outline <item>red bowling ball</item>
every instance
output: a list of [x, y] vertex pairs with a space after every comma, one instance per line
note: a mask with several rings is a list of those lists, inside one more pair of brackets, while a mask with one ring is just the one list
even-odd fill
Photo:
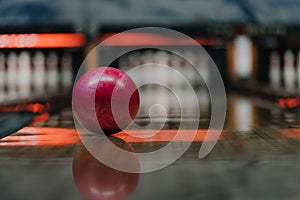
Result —
[[139, 109], [139, 104], [140, 102], [138, 89], [132, 79], [124, 72], [118, 69], [110, 67], [100, 67], [89, 71], [82, 76], [76, 83], [73, 90], [72, 102], [73, 110], [75, 116], [81, 125], [93, 132], [104, 132], [104, 134], [108, 135], [119, 132], [127, 127], [135, 117]]

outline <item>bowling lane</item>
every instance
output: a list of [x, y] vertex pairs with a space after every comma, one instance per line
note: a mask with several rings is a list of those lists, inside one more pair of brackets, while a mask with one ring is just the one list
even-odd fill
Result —
[[[216, 145], [210, 154], [204, 159], [198, 159], [198, 153], [206, 133], [206, 128], [199, 129], [190, 147], [180, 158], [169, 166], [161, 170], [136, 176], [121, 176], [115, 170], [103, 169], [101, 162], [98, 169], [106, 170], [107, 177], [97, 173], [87, 165], [83, 169], [106, 181], [98, 184], [107, 184], [107, 189], [112, 194], [118, 194], [119, 186], [110, 184], [110, 177], [120, 184], [129, 184], [130, 188], [126, 186], [124, 195], [131, 199], [180, 199], [184, 198], [197, 199], [205, 198], [212, 199], [242, 199], [246, 196], [251, 199], [273, 199], [275, 192], [280, 199], [296, 199], [299, 195], [298, 186], [300, 157], [299, 150], [300, 132], [296, 125], [299, 120], [297, 116], [283, 110], [275, 103], [254, 97], [232, 94], [228, 96], [228, 113], [225, 127]], [[96, 162], [88, 159], [85, 154], [78, 154], [83, 148], [75, 129], [70, 108], [64, 108], [60, 113], [52, 115], [46, 120], [24, 128], [12, 135], [0, 140], [0, 185], [2, 189], [2, 198], [7, 199], [85, 199], [78, 183], [81, 179], [73, 176], [72, 170], [73, 160], [75, 156], [86, 162]], [[164, 128], [151, 138], [137, 138], [132, 136], [147, 135], [149, 131], [159, 129], [163, 120], [158, 116], [151, 128], [142, 131], [133, 126], [127, 131], [130, 135], [123, 132], [114, 135], [127, 143], [137, 152], [149, 152], [163, 147], [175, 137], [178, 124], [176, 119], [166, 121]], [[191, 140], [189, 133], [194, 130], [183, 130], [181, 139], [176, 143], [183, 144]], [[203, 114], [200, 125], [204, 127], [208, 125], [209, 120]], [[149, 119], [141, 116], [138, 121], [147, 123]], [[194, 119], [186, 117], [185, 120], [190, 122]], [[137, 180], [132, 182], [127, 180]]]

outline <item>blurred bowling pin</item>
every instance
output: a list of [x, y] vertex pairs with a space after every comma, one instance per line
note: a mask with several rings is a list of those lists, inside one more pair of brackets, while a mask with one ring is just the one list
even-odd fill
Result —
[[146, 50], [141, 56], [141, 62], [142, 66], [138, 69], [139, 71], [139, 76], [137, 77], [136, 78], [139, 83], [144, 85], [144, 86], [140, 88], [140, 95], [142, 100], [141, 103], [141, 114], [145, 116], [146, 115], [147, 115], [149, 110], [152, 103], [153, 95], [153, 90], [151, 86], [152, 85], [144, 84], [152, 80], [153, 72], [152, 70], [151, 72], [151, 66], [153, 66], [154, 60], [153, 61], [153, 56], [154, 54], [152, 50]]
[[72, 87], [73, 77], [73, 76], [72, 58], [70, 54], [64, 54], [61, 59], [61, 77], [62, 89], [70, 89]]
[[[162, 107], [159, 112], [160, 117], [163, 117], [165, 120], [167, 117], [167, 113], [169, 112], [170, 108], [170, 102], [171, 94], [169, 90], [170, 88], [171, 90], [170, 79], [170, 70], [171, 70], [169, 65], [170, 59], [169, 53], [165, 51], [161, 50], [160, 50], [158, 51], [157, 51], [153, 58], [154, 60], [153, 70], [154, 76], [155, 81], [161, 85], [157, 86], [155, 91], [156, 97], [157, 102], [155, 103], [161, 104], [164, 109], [164, 111], [163, 112]], [[157, 65], [154, 64], [159, 64]]]
[[181, 89], [184, 89], [185, 88], [187, 83], [188, 83], [188, 80], [186, 76], [186, 72], [188, 69], [186, 68], [191, 67], [188, 65], [190, 65], [187, 60], [186, 60], [184, 51], [180, 51], [180, 56], [181, 62], [180, 66], [177, 70], [181, 76], [178, 77], [178, 82], [179, 82], [178, 84]]
[[276, 88], [278, 89], [280, 86], [280, 58], [278, 53], [276, 52], [272, 52], [270, 56], [270, 67], [269, 76], [271, 87]]
[[122, 56], [118, 59], [118, 66], [121, 70], [126, 71], [128, 70], [129, 65], [128, 61], [128, 57], [124, 55]]
[[241, 36], [236, 37], [234, 41], [235, 56], [234, 57], [234, 65], [235, 73], [238, 79], [246, 79], [250, 78], [252, 71], [252, 58], [251, 41], [249, 37], [244, 35], [239, 35]]
[[188, 50], [184, 52], [184, 59], [186, 59], [185, 63], [184, 61], [184, 66], [185, 70], [183, 71], [184, 73], [183, 75], [185, 76], [189, 84], [193, 87], [197, 84], [194, 83], [197, 81], [196, 78], [197, 70], [196, 72], [197, 65], [196, 67], [197, 61], [197, 57], [196, 53], [192, 50]]
[[295, 90], [295, 75], [294, 60], [294, 56], [292, 51], [291, 50], [287, 50], [284, 54], [284, 63], [283, 78], [285, 86], [285, 88], [289, 91], [293, 91], [294, 88]]
[[154, 63], [154, 55], [155, 53], [151, 50], [146, 50], [141, 56], [141, 60], [142, 64], [149, 64]]
[[210, 73], [209, 69], [210, 61], [208, 56], [206, 52], [202, 51], [196, 53], [198, 53], [198, 60], [197, 62], [198, 70], [200, 73], [201, 78], [199, 80], [196, 84], [198, 86], [196, 91], [199, 103], [200, 110], [204, 112], [208, 112], [210, 108], [210, 97], [207, 88], [207, 86], [209, 86], [211, 80], [210, 79]]
[[56, 53], [55, 52], [51, 52], [48, 56], [46, 60], [47, 70], [46, 68], [47, 74], [47, 87], [50, 93], [57, 92], [58, 90], [58, 77], [59, 79], [58, 70], [58, 57]]
[[17, 95], [17, 57], [16, 53], [12, 52], [10, 52], [7, 58], [7, 69], [6, 73], [7, 85], [7, 91], [8, 89], [7, 95], [8, 99], [12, 100], [16, 99]]
[[19, 54], [18, 61], [18, 72], [17, 76], [18, 76], [17, 80], [18, 82], [19, 96], [22, 98], [26, 98], [30, 95], [31, 89], [31, 79], [32, 81], [31, 72], [31, 67], [30, 56], [28, 52], [24, 51], [23, 51]]
[[204, 51], [200, 51], [199, 53], [198, 51], [198, 56], [199, 58], [197, 63], [198, 67], [198, 69], [202, 78], [202, 80], [206, 83], [204, 84], [208, 85], [210, 81], [210, 77], [209, 66], [210, 63], [208, 55]]
[[[197, 94], [195, 90], [192, 91], [188, 90], [183, 90], [183, 94], [182, 94], [185, 101], [184, 109], [184, 113], [182, 113], [186, 116], [194, 117], [198, 115], [199, 113], [203, 114], [203, 107], [201, 111], [201, 108], [200, 108], [198, 99], [194, 99], [193, 97], [197, 98]], [[205, 110], [206, 112], [208, 108], [209, 110], [209, 107], [205, 105]], [[207, 93], [205, 93], [205, 94], [207, 98]], [[188, 97], [190, 98], [185, 98]]]
[[[187, 105], [189, 104], [190, 94], [188, 94], [192, 91], [185, 89], [189, 86], [192, 86], [190, 74], [190, 70], [193, 69], [190, 62], [189, 61], [194, 58], [190, 58], [192, 56], [189, 51], [179, 51], [180, 57], [177, 57], [179, 58], [174, 57], [175, 60], [173, 60], [172, 65], [174, 69], [179, 73], [172, 76], [173, 81], [177, 83], [173, 84], [173, 89], [177, 99], [177, 102], [172, 102], [172, 104], [176, 104], [172, 107], [173, 112], [175, 112], [179, 117], [179, 113], [182, 116], [187, 116], [189, 112], [189, 109], [191, 105]], [[180, 61], [176, 59], [180, 58]], [[176, 105], [178, 102], [177, 107]]]
[[153, 88], [153, 91], [152, 96], [154, 92], [155, 94], [155, 98], [151, 97], [153, 101], [152, 100], [152, 105], [161, 105], [159, 106], [152, 107], [151, 113], [153, 117], [158, 117], [166, 119], [167, 118], [167, 114], [170, 108], [169, 105], [169, 94], [167, 89], [161, 86], [155, 86], [157, 87]]
[[[179, 97], [177, 94], [180, 92], [181, 88], [180, 87], [181, 83], [181, 79], [180, 75], [181, 71], [181, 68], [183, 61], [181, 56], [177, 54], [173, 53], [170, 56], [170, 60], [169, 64], [172, 69], [175, 71], [171, 73], [175, 75], [170, 75], [169, 80], [169, 86], [172, 91], [172, 94], [170, 94], [170, 100], [169, 105], [170, 103], [170, 109], [172, 110], [172, 114], [174, 114], [178, 115], [180, 112], [180, 108], [178, 102], [181, 97], [179, 93]], [[177, 74], [176, 72], [177, 70]]]
[[141, 62], [141, 57], [140, 52], [137, 51], [135, 52], [130, 53], [128, 57], [129, 63], [128, 69], [133, 68], [140, 65], [142, 61]]
[[[168, 67], [169, 61], [169, 56], [167, 52], [163, 51], [160, 51], [156, 52], [153, 58], [154, 60], [153, 70], [152, 73], [154, 74], [153, 77], [152, 77], [155, 82], [160, 83], [165, 87], [168, 87], [169, 81], [169, 65]], [[159, 65], [154, 65], [157, 64]]]
[[169, 61], [169, 56], [167, 52], [162, 50], [160, 50], [156, 52], [153, 58], [155, 63], [158, 63], [164, 65], [168, 65]]
[[34, 93], [38, 95], [42, 94], [46, 92], [45, 89], [46, 80], [45, 69], [45, 58], [44, 54], [40, 51], [37, 51], [33, 57], [33, 87]]
[[254, 108], [252, 102], [245, 98], [240, 98], [236, 100], [237, 101], [233, 104], [234, 106], [234, 112], [235, 119], [232, 120], [236, 122], [236, 130], [243, 131], [249, 131], [253, 127], [254, 121]]
[[[186, 116], [187, 112], [187, 106], [186, 104], [188, 100], [187, 99], [191, 97], [187, 96], [184, 96], [188, 94], [186, 94], [186, 90], [183, 88], [179, 87], [175, 87], [174, 89], [173, 87], [174, 94], [176, 97], [176, 104], [174, 105], [172, 105], [172, 112], [176, 113], [177, 116]], [[173, 102], [172, 102], [173, 104], [175, 103]]]
[[151, 86], [147, 85], [143, 87], [142, 88], [140, 95], [140, 106], [141, 104], [140, 111], [140, 115], [143, 116], [148, 116], [149, 110], [151, 106], [153, 103], [153, 91]]
[[298, 90], [300, 90], [300, 52], [298, 52], [297, 65], [297, 71], [298, 73], [297, 77], [298, 85]]
[[1, 102], [4, 101], [5, 97], [5, 55], [1, 53], [0, 54], [0, 100]]
[[[130, 70], [136, 67], [140, 67], [138, 66], [142, 64], [142, 62], [140, 52], [136, 51], [137, 52], [131, 52], [128, 56], [128, 65], [124, 67], [124, 69], [122, 70], [126, 71]], [[131, 77], [133, 80], [135, 82], [139, 84], [142, 80], [143, 75], [142, 72], [139, 76]]]
[[175, 76], [170, 77], [170, 84], [172, 88], [174, 87], [179, 88], [182, 84], [182, 77], [181, 79], [180, 74], [182, 74], [182, 66], [184, 61], [183, 60], [180, 54], [180, 52], [178, 52], [179, 54], [172, 53], [170, 57], [170, 65], [173, 69], [177, 71], [178, 74]]
[[142, 83], [152, 81], [153, 79], [154, 73], [153, 75], [153, 70], [151, 70], [151, 66], [153, 66], [155, 61], [154, 62], [154, 57], [155, 53], [151, 50], [146, 50], [142, 55], [141, 64], [146, 64], [147, 67], [141, 67], [140, 70], [140, 78]]

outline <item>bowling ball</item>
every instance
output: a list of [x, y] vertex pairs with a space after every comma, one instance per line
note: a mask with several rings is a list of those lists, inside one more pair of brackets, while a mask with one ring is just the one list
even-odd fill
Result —
[[[81, 147], [77, 152], [74, 158], [73, 163], [73, 175], [75, 183], [82, 195], [88, 199], [93, 200], [118, 200], [123, 199], [129, 196], [135, 189], [138, 183], [139, 175], [138, 173], [129, 173], [116, 170], [105, 165], [92, 156], [89, 152], [85, 147]], [[107, 155], [112, 159], [120, 161], [125, 164], [129, 163], [137, 172], [140, 168], [138, 157], [133, 154], [130, 157], [124, 158], [113, 151], [106, 142], [101, 142], [101, 140], [93, 138], [94, 146], [98, 146], [100, 152], [105, 151], [109, 153]], [[134, 152], [134, 149], [127, 143], [120, 139], [115, 137], [109, 136], [110, 141], [115, 145], [120, 148], [126, 151]], [[111, 150], [112, 154], [109, 154]]]
[[119, 132], [127, 127], [135, 117], [139, 109], [139, 104], [140, 102], [138, 89], [132, 79], [124, 72], [118, 69], [110, 67], [100, 67], [89, 71], [82, 76], [76, 83], [73, 89], [73, 98], [72, 96], [73, 111], [80, 124], [89, 130], [95, 132], [104, 132], [104, 134], [108, 135]]

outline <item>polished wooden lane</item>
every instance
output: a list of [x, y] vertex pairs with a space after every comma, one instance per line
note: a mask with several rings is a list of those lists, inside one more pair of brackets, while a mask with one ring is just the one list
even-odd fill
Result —
[[[299, 199], [299, 193], [300, 139], [299, 117], [282, 109], [278, 105], [268, 101], [247, 96], [231, 95], [228, 98], [228, 112], [224, 129], [211, 153], [204, 159], [198, 159], [199, 150], [207, 133], [206, 125], [210, 122], [206, 117], [200, 120], [200, 130], [191, 130], [186, 129], [181, 132], [181, 139], [175, 142], [183, 143], [192, 141], [191, 145], [183, 156], [166, 168], [155, 172], [140, 175], [138, 184], [135, 190], [127, 199], [265, 199]], [[72, 171], [72, 161], [77, 151], [82, 145], [75, 129], [70, 108], [65, 108], [60, 113], [49, 116], [48, 120], [23, 128], [14, 134], [0, 140], [0, 188], [3, 188], [1, 198], [5, 199], [85, 199], [78, 191], [73, 180]], [[133, 128], [119, 133], [114, 136], [127, 142], [138, 152], [148, 152], [162, 148], [172, 140], [177, 133], [178, 122], [173, 119], [166, 122], [162, 131], [154, 128], [162, 126], [158, 120], [151, 129], [143, 130]], [[196, 131], [196, 136], [192, 139], [189, 133]], [[158, 133], [151, 137], [145, 137], [153, 132]], [[143, 138], [134, 137], [140, 134]]]

